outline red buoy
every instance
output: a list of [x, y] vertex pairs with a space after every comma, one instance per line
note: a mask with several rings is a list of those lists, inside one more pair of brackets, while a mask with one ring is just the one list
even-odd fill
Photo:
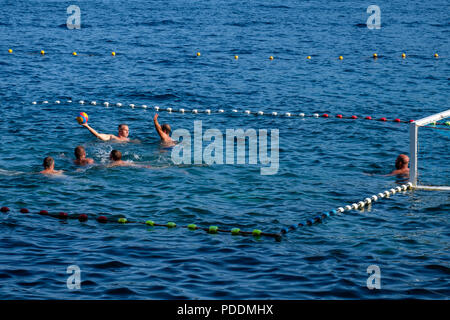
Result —
[[23, 208], [19, 210], [21, 211], [19, 212], [24, 213], [29, 213], [29, 210], [25, 208]]
[[78, 220], [81, 222], [83, 222], [88, 220], [88, 216], [85, 214], [81, 214], [80, 216], [79, 214]]
[[322, 117], [327, 118], [329, 117], [329, 115], [325, 113], [325, 114], [322, 115]]
[[107, 222], [107, 218], [104, 216], [99, 216], [97, 219], [98, 222], [101, 223], [105, 223]]
[[394, 122], [401, 122], [401, 120], [397, 118], [397, 119], [394, 120]]
[[42, 210], [38, 213], [42, 215], [47, 215], [48, 213], [48, 211], [46, 210]]
[[379, 121], [387, 121], [387, 118], [383, 117], [379, 119], [381, 120]]
[[409, 122], [414, 122], [416, 120], [411, 120], [413, 119], [409, 120]]
[[372, 120], [372, 117], [370, 116], [366, 116], [365, 119], [370, 120]]
[[335, 117], [337, 118], [341, 118], [344, 117], [340, 114], [339, 114]]
[[7, 207], [1, 207], [0, 211], [4, 213], [5, 213], [11, 210]]
[[356, 119], [359, 118], [355, 115], [352, 115], [351, 117], [352, 119]]
[[68, 218], [68, 214], [64, 212], [60, 212], [58, 217], [62, 219], [67, 219]]

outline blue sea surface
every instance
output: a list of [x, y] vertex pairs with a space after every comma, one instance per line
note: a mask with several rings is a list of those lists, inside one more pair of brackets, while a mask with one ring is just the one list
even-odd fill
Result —
[[[366, 27], [368, 1], [217, 1], [143, 1], [43, 1], [1, 0], [0, 35], [0, 205], [9, 207], [12, 211], [0, 214], [0, 299], [449, 299], [450, 192], [417, 190], [398, 193], [363, 209], [335, 215], [321, 223], [291, 231], [278, 242], [269, 237], [237, 236], [181, 228], [192, 223], [205, 228], [212, 226], [278, 233], [281, 229], [339, 207], [357, 202], [403, 183], [396, 178], [383, 176], [393, 170], [397, 155], [409, 152], [408, 123], [337, 119], [335, 115], [411, 120], [449, 109], [450, 5], [448, 1], [376, 1], [381, 10], [381, 28], [371, 30]], [[194, 120], [202, 120], [204, 133], [207, 129], [279, 129], [279, 171], [274, 175], [260, 175], [261, 164], [174, 165], [170, 150], [162, 148], [152, 122], [156, 106], [214, 111], [213, 115], [159, 112], [159, 121], [193, 133]], [[423, 184], [450, 185], [450, 136], [443, 130], [420, 128], [419, 178]], [[118, 123], [129, 124], [131, 138], [140, 142], [120, 144], [98, 140], [74, 120], [80, 111], [89, 114], [89, 124], [99, 132], [117, 134]], [[103, 215], [114, 221], [123, 216], [132, 221], [176, 222], [178, 228], [153, 227], [142, 224], [97, 223], [95, 216]], [[151, 165], [152, 169], [124, 167], [107, 168], [109, 152], [119, 148], [124, 160]], [[82, 144], [97, 165], [79, 168], [73, 164], [73, 149]], [[48, 177], [38, 174], [45, 156], [52, 156], [64, 176]], [[79, 5], [81, 12], [81, 29], [69, 30], [66, 25], [68, 5]], [[381, 289], [367, 289], [368, 266], [377, 264], [381, 272]], [[77, 265], [81, 270], [81, 289], [69, 290], [67, 267]], [[36, 214], [41, 210], [90, 216], [86, 222]], [[244, 115], [244, 110], [285, 113], [293, 113], [293, 117]], [[329, 118], [299, 118], [301, 112], [333, 115]], [[20, 208], [27, 208], [31, 213], [19, 213]]]

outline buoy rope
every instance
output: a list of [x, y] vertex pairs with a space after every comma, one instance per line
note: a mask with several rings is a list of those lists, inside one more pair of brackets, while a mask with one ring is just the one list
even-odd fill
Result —
[[345, 211], [356, 210], [364, 208], [364, 207], [381, 199], [394, 195], [399, 192], [414, 188], [411, 182], [407, 182], [409, 183], [385, 191], [372, 196], [373, 197], [368, 197], [363, 200], [356, 203], [328, 211], [318, 215], [313, 218], [291, 225], [280, 230], [280, 234], [284, 235], [291, 231], [295, 230], [300, 227], [306, 226], [310, 226], [322, 222], [326, 218], [339, 213], [344, 213]]
[[[125, 217], [121, 217], [116, 219], [109, 218], [104, 215], [96, 215], [95, 220], [99, 223], [108, 223], [131, 224], [136, 224], [145, 225], [149, 227], [183, 228], [190, 230], [203, 230], [210, 234], [225, 233], [235, 235], [261, 237], [261, 236], [274, 238], [275, 240], [280, 241], [281, 239], [281, 235], [277, 233], [272, 233], [264, 232], [258, 229], [255, 229], [251, 231], [244, 231], [238, 228], [234, 228], [230, 230], [222, 229], [217, 226], [202, 227], [195, 224], [182, 225], [178, 226], [175, 222], [169, 222], [165, 224], [157, 223], [151, 220], [148, 220], [144, 222], [140, 221], [129, 220]], [[81, 222], [85, 222], [91, 219], [87, 214], [69, 214], [65, 212], [51, 213], [46, 210], [40, 210], [37, 214], [65, 220], [71, 219], [72, 220], [78, 220]], [[9, 207], [1, 207], [0, 212], [7, 213], [11, 211]], [[20, 212], [24, 214], [31, 212], [26, 208], [21, 208]]]
[[[246, 115], [278, 117], [315, 118], [335, 118], [339, 119], [364, 120], [368, 120], [384, 122], [405, 123], [415, 122], [412, 120], [405, 121], [398, 118], [392, 119], [388, 119], [385, 117], [359, 116], [355, 115], [345, 116], [341, 114], [333, 115], [326, 113], [319, 114], [319, 113], [308, 114], [302, 113], [295, 113], [291, 112], [281, 113], [276, 112], [266, 113], [262, 111], [241, 110], [233, 109], [230, 112], [223, 109], [214, 110], [208, 109], [203, 110], [195, 109], [188, 110], [190, 109], [179, 108], [179, 109], [168, 107], [165, 108], [154, 105], [153, 109], [157, 112], [162, 112], [186, 114], [209, 114], [207, 115], [216, 114], [223, 114], [230, 113], [228, 114], [238, 115], [242, 114]], [[149, 108], [146, 104], [141, 105], [137, 104], [127, 104], [126, 106], [133, 109], [136, 108], [148, 109]], [[125, 106], [121, 103], [115, 103], [103, 102], [102, 104], [106, 107], [115, 106], [119, 108]], [[96, 101], [87, 102], [83, 100], [77, 101], [81, 105], [85, 105], [87, 104], [95, 106], [101, 104]], [[60, 104], [65, 103], [60, 100], [56, 100], [54, 104]], [[49, 104], [49, 101], [46, 100], [41, 102], [41, 104]], [[67, 100], [66, 103], [73, 103], [73, 100]], [[32, 104], [35, 105], [39, 102], [33, 101]]]

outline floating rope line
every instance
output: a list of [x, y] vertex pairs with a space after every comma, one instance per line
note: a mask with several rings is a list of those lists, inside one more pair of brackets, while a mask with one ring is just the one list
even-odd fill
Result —
[[284, 235], [291, 231], [295, 230], [299, 227], [308, 226], [318, 223], [322, 222], [325, 218], [330, 217], [338, 213], [343, 213], [346, 211], [362, 209], [366, 206], [383, 198], [389, 197], [390, 195], [394, 195], [399, 192], [408, 190], [413, 189], [413, 185], [410, 181], [408, 183], [398, 187], [387, 190], [371, 197], [366, 198], [362, 201], [341, 207], [332, 210], [318, 215], [311, 219], [308, 219], [297, 224], [292, 224], [291, 226], [284, 228], [280, 230], [280, 234]]
[[[226, 111], [223, 109], [214, 110], [208, 109], [203, 110], [195, 109], [190, 110], [182, 108], [178, 109], [172, 108], [171, 107], [163, 108], [155, 105], [153, 108], [156, 112], [162, 112], [186, 114], [222, 114], [229, 113], [239, 115], [239, 114], [259, 116], [280, 117], [313, 118], [330, 118], [358, 120], [368, 120], [384, 122], [405, 123], [415, 122], [412, 120], [405, 121], [398, 118], [392, 119], [388, 119], [385, 117], [359, 116], [355, 115], [345, 116], [341, 114], [333, 115], [326, 113], [321, 114], [317, 113], [310, 114], [300, 113], [293, 113], [289, 112], [281, 113], [276, 112], [266, 113], [262, 111], [254, 111], [248, 110], [240, 111], [236, 109], [232, 109], [231, 111]], [[120, 108], [124, 106], [122, 103], [111, 103], [107, 102], [99, 103], [96, 101], [87, 102], [83, 100], [77, 101], [81, 105], [88, 105], [96, 106], [100, 104], [107, 108], [115, 106]], [[129, 104], [124, 105], [133, 109], [138, 108], [147, 109], [149, 108], [146, 104], [141, 105], [137, 104]], [[55, 104], [61, 104], [65, 102], [56, 99]], [[40, 103], [44, 105], [50, 102], [46, 100]], [[67, 100], [65, 103], [72, 104], [73, 100]], [[38, 104], [37, 100], [32, 102], [33, 105]]]
[[[264, 232], [258, 229], [255, 229], [251, 231], [244, 231], [238, 228], [234, 228], [230, 230], [221, 229], [217, 226], [201, 227], [194, 224], [179, 226], [174, 222], [168, 222], [164, 224], [157, 223], [151, 220], [144, 221], [146, 222], [129, 220], [125, 217], [121, 217], [117, 219], [111, 219], [103, 215], [99, 215], [94, 218], [99, 223], [107, 223], [130, 224], [136, 224], [145, 225], [151, 227], [181, 228], [192, 230], [203, 230], [210, 234], [225, 233], [235, 236], [239, 235], [244, 236], [253, 236], [257, 238], [261, 237], [261, 236], [273, 238], [278, 241], [280, 241], [282, 236], [278, 233], [270, 233]], [[50, 213], [46, 210], [40, 210], [37, 214], [65, 220], [71, 219], [72, 220], [78, 220], [81, 222], [85, 222], [89, 220], [89, 216], [86, 214], [69, 214], [65, 212], [54, 213]], [[11, 211], [9, 207], [1, 207], [0, 212], [7, 213]], [[19, 212], [25, 214], [31, 212], [26, 208], [21, 208]]]
[[[362, 208], [383, 198], [386, 198], [399, 192], [405, 191], [413, 189], [412, 182], [408, 183], [377, 194], [356, 203], [328, 211], [296, 224], [281, 229], [279, 233], [267, 233], [255, 228], [253, 231], [243, 231], [238, 228], [234, 228], [230, 230], [221, 229], [217, 226], [201, 227], [194, 224], [179, 226], [174, 222], [168, 222], [164, 224], [157, 223], [151, 220], [144, 221], [146, 222], [129, 220], [125, 217], [121, 217], [117, 219], [109, 219], [103, 215], [96, 216], [95, 219], [98, 223], [139, 224], [151, 227], [180, 228], [191, 230], [200, 230], [205, 231], [210, 234], [224, 233], [232, 235], [251, 236], [258, 238], [262, 236], [273, 238], [277, 241], [281, 241], [283, 235], [300, 227], [313, 225], [321, 222], [326, 218], [339, 213], [343, 213], [347, 211], [362, 209]], [[69, 219], [78, 220], [81, 222], [85, 222], [89, 220], [88, 214], [74, 214], [70, 215], [64, 212], [56, 213], [50, 213], [46, 210], [41, 210], [37, 214], [65, 220]], [[11, 210], [7, 207], [1, 207], [0, 212], [7, 213]], [[19, 211], [24, 214], [31, 212], [27, 209], [23, 208]]]

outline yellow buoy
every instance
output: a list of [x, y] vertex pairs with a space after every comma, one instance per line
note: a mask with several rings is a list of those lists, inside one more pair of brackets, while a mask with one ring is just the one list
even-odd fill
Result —
[[236, 55], [233, 57], [237, 60], [239, 58], [238, 55]]
[[434, 55], [435, 58], [438, 58], [439, 56], [436, 52]]
[[406, 58], [406, 54], [404, 53], [402, 53], [402, 58]]
[[11, 53], [14, 51], [12, 49], [8, 49], [8, 52]]
[[272, 60], [275, 58], [272, 56], [270, 56], [269, 59]]
[[378, 57], [377, 53], [374, 53], [373, 56], [373, 58], [377, 58]]
[[77, 53], [75, 52], [72, 53], [73, 56], [77, 56]]
[[311, 58], [311, 56], [307, 56], [307, 59], [310, 60]]
[[196, 53], [197, 56], [201, 56], [201, 53], [199, 52]]
[[45, 55], [45, 51], [43, 50], [41, 50], [40, 53], [41, 55]]
[[339, 56], [339, 60], [343, 60], [343, 56]]
[[114, 52], [112, 52], [111, 55], [114, 56], [117, 54]]

